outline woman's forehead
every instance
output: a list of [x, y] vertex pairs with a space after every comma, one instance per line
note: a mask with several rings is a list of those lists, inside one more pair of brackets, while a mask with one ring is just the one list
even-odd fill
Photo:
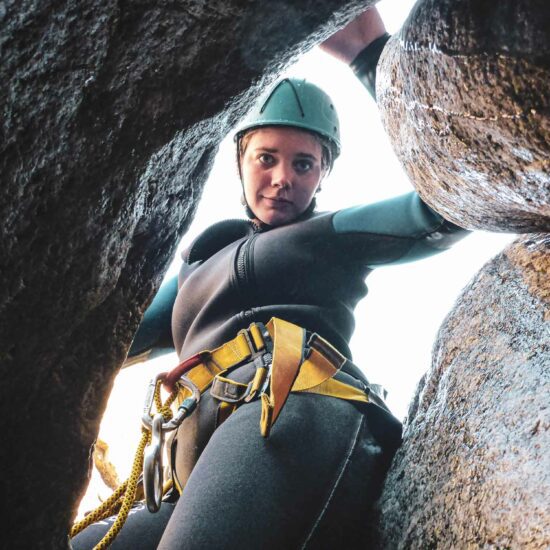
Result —
[[321, 154], [321, 144], [311, 133], [294, 128], [293, 127], [273, 127], [259, 128], [253, 131], [249, 139], [248, 147], [252, 149], [261, 148], [272, 149], [291, 148], [299, 150], [302, 152], [312, 154]]

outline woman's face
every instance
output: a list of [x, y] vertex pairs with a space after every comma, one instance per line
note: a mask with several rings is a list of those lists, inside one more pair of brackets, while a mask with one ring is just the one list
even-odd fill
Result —
[[268, 225], [276, 226], [288, 223], [296, 219], [306, 210], [318, 188], [323, 175], [322, 164], [322, 146], [310, 133], [287, 127], [268, 127], [254, 131], [249, 140], [241, 160], [241, 171], [245, 196], [248, 205], [258, 219]]

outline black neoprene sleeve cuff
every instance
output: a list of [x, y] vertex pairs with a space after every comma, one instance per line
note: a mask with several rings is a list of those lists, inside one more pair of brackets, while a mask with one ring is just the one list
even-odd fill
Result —
[[381, 53], [385, 46], [391, 35], [386, 32], [383, 35], [373, 41], [360, 52], [350, 64], [351, 69], [376, 101], [376, 69]]

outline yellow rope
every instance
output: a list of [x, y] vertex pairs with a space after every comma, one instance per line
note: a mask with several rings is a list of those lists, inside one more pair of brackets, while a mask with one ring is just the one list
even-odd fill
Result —
[[103, 538], [94, 548], [94, 550], [102, 550], [110, 546], [122, 528], [127, 518], [134, 501], [135, 494], [138, 481], [140, 475], [143, 467], [143, 456], [144, 450], [150, 440], [151, 436], [150, 432], [142, 427], [142, 434], [141, 438], [127, 483], [127, 488], [123, 498], [120, 510], [115, 521]]
[[115, 492], [112, 493], [111, 496], [95, 509], [89, 513], [81, 520], [73, 525], [70, 534], [71, 538], [75, 536], [80, 532], [91, 524], [101, 520], [113, 514], [113, 510], [126, 490], [127, 482], [126, 481], [118, 487]]
[[[144, 453], [146, 446], [151, 442], [151, 431], [142, 426], [142, 435], [136, 451], [129, 478], [117, 488], [109, 498], [73, 526], [70, 533], [70, 538], [74, 537], [91, 524], [111, 516], [119, 509], [116, 520], [102, 539], [94, 548], [94, 550], [102, 550], [110, 546], [122, 528], [128, 516], [135, 499], [139, 478], [143, 469]], [[163, 405], [161, 399], [160, 390], [162, 381], [158, 380], [155, 388], [154, 401], [157, 411], [163, 415], [165, 421], [169, 421], [173, 415], [170, 407], [182, 389], [179, 384]]]

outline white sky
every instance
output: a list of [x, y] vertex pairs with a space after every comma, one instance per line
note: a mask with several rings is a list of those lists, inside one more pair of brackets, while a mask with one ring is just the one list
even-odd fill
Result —
[[[403, 419], [419, 378], [430, 368], [432, 346], [438, 329], [447, 313], [451, 310], [459, 292], [485, 263], [513, 239], [513, 235], [476, 232], [449, 251], [429, 259], [401, 266], [378, 268], [368, 279], [369, 294], [356, 310], [356, 330], [351, 342], [354, 361], [364, 371], [371, 382], [382, 384], [388, 391], [387, 403], [398, 418]], [[291, 69], [290, 74], [306, 78], [322, 87], [332, 98], [340, 117], [343, 151], [318, 198], [318, 210], [336, 210], [343, 207], [373, 202], [410, 191], [412, 187], [394, 155], [387, 137], [381, 125], [375, 103], [350, 70], [316, 48], [307, 54]], [[131, 460], [139, 435], [142, 403], [148, 381], [156, 372], [168, 370], [178, 363], [175, 354], [121, 372], [117, 379], [99, 435], [110, 445], [111, 457], [123, 479], [128, 473]], [[223, 143], [206, 188], [194, 222], [182, 242], [180, 249], [191, 241], [198, 233], [216, 221], [227, 218], [243, 217], [244, 213], [240, 201], [240, 186], [235, 169], [233, 141], [230, 135]], [[414, 3], [409, 0], [383, 0], [377, 5], [390, 34], [397, 31]], [[89, 493], [81, 505], [82, 511], [94, 505], [95, 494], [107, 496], [110, 492], [100, 486], [94, 473]], [[177, 273], [180, 261], [178, 252], [167, 276]]]

